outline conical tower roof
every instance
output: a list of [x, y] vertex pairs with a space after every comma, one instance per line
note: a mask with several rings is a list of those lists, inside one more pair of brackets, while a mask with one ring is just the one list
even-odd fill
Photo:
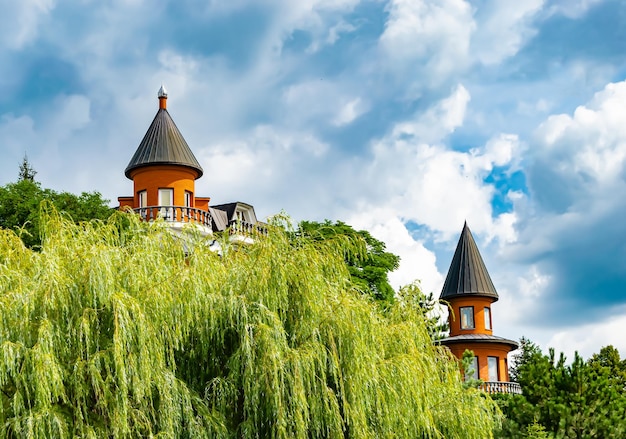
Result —
[[138, 168], [153, 165], [178, 165], [190, 168], [197, 172], [197, 179], [203, 175], [203, 170], [193, 153], [166, 109], [165, 102], [167, 98], [167, 93], [162, 86], [159, 92], [160, 108], [136, 151], [125, 170], [125, 175], [131, 180], [131, 172]]
[[450, 266], [440, 297], [440, 299], [447, 300], [458, 297], [469, 296], [469, 295], [491, 297], [498, 301], [498, 295], [484, 263], [467, 223], [465, 223]]

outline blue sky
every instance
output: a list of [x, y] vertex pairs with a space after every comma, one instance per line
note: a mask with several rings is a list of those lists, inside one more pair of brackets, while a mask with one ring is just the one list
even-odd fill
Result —
[[425, 290], [439, 293], [464, 219], [472, 229], [501, 298], [493, 311], [496, 334], [516, 339], [524, 336], [572, 355], [575, 349], [587, 356], [610, 343], [626, 352], [626, 204], [626, 4], [617, 0], [527, 0], [510, 3], [496, 0], [206, 0], [202, 1], [92, 0], [0, 0], [6, 21], [0, 29], [0, 185], [15, 181], [22, 156], [27, 153], [43, 185], [57, 190], [101, 192], [114, 205], [118, 196], [131, 194], [132, 186], [122, 173], [157, 110], [156, 92], [163, 81], [169, 91], [168, 109], [206, 172], [197, 183], [197, 194], [211, 197], [214, 204], [238, 200], [253, 203], [260, 218], [284, 210], [297, 220], [337, 219], [371, 231], [403, 259], [392, 280], [397, 286], [420, 278]]

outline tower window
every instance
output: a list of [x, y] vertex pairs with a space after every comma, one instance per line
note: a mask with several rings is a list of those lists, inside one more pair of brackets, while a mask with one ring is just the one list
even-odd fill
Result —
[[173, 205], [173, 189], [169, 188], [165, 188], [163, 189], [159, 189], [158, 192], [158, 199], [159, 197], [158, 204], [161, 206], [169, 206]]
[[170, 221], [174, 220], [174, 214], [175, 216], [173, 205], [173, 188], [164, 188], [162, 189], [158, 189], [158, 203], [161, 207], [159, 213], [161, 217], [165, 218], [166, 221]]
[[469, 307], [461, 307], [460, 309], [461, 325], [461, 329], [475, 329], [474, 320], [474, 310], [473, 305]]
[[191, 192], [187, 191], [185, 191], [185, 207], [193, 207], [193, 201], [192, 203], [193, 197], [193, 196]]
[[498, 358], [489, 356], [488, 359], [488, 380], [491, 381], [498, 381]]
[[491, 322], [490, 308], [489, 307], [485, 307], [484, 310], [484, 320], [485, 328], [486, 330], [490, 330], [492, 329]]
[[143, 207], [147, 207], [147, 191], [145, 190], [143, 190], [138, 192], [138, 207], [143, 208]]

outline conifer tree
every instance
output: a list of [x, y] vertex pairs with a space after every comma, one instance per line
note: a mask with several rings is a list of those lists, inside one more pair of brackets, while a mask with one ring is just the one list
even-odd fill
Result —
[[31, 165], [26, 154], [24, 154], [23, 160], [19, 167], [18, 181], [28, 181], [35, 182], [35, 176], [37, 173]]

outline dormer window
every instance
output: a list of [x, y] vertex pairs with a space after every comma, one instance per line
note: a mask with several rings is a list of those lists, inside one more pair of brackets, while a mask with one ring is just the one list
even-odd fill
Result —
[[461, 329], [475, 329], [474, 320], [474, 309], [473, 305], [468, 307], [460, 307]]
[[238, 222], [251, 222], [250, 219], [250, 217], [247, 211], [238, 209], [235, 213], [235, 217]]

